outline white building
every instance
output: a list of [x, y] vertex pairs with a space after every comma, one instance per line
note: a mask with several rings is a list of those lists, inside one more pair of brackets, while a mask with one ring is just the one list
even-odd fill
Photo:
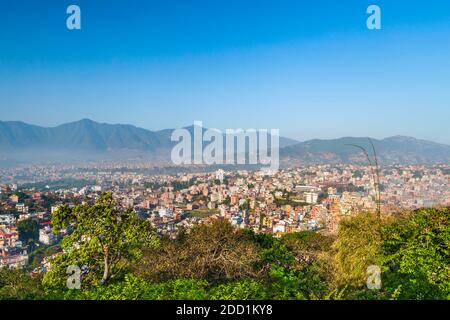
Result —
[[286, 222], [282, 220], [277, 223], [273, 225], [273, 233], [285, 233], [286, 231]]
[[20, 268], [26, 266], [28, 263], [28, 255], [25, 251], [21, 254], [9, 255], [4, 256], [0, 256], [0, 269], [3, 268]]
[[28, 213], [29, 208], [27, 205], [26, 207], [24, 203], [17, 203], [15, 207], [18, 212], [21, 213]]
[[44, 228], [39, 230], [39, 241], [44, 244], [46, 245], [50, 245], [55, 243], [58, 239], [58, 236], [52, 233], [52, 230], [50, 226], [45, 226]]
[[0, 225], [6, 226], [14, 224], [16, 220], [14, 216], [15, 215], [9, 214], [1, 214], [0, 217]]
[[100, 186], [93, 186], [92, 189], [92, 191], [97, 192], [101, 192], [102, 191], [102, 187]]
[[159, 212], [158, 211], [160, 217], [171, 217], [173, 216], [173, 212], [172, 209], [163, 207], [163, 208], [160, 209]]
[[306, 202], [310, 204], [314, 204], [317, 203], [318, 197], [318, 193], [314, 192], [306, 192], [305, 194], [305, 198]]
[[216, 171], [216, 180], [218, 180], [222, 183], [223, 183], [224, 177], [224, 170], [220, 169]]

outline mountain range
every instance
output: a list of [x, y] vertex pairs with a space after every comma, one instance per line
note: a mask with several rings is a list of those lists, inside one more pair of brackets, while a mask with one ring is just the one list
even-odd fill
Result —
[[[157, 131], [151, 131], [130, 125], [116, 124], [105, 124], [86, 119], [49, 128], [13, 121], [0, 121], [0, 161], [17, 162], [63, 162], [109, 160], [138, 160], [153, 161], [159, 164], [170, 164], [170, 152], [175, 143], [170, 140], [173, 129], [168, 129]], [[365, 156], [357, 146], [365, 147], [372, 154], [372, 148], [368, 138], [347, 137], [329, 140], [312, 140], [301, 142], [288, 138], [280, 137], [280, 159], [283, 164], [337, 163], [366, 162]], [[376, 151], [382, 164], [398, 163], [403, 164], [428, 163], [450, 163], [450, 146], [433, 142], [402, 136], [396, 136], [380, 140], [372, 139]], [[193, 133], [193, 126], [185, 128]]]

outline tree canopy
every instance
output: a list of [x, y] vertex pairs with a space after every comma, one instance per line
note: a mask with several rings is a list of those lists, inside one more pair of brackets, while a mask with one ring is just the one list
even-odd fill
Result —
[[69, 230], [69, 234], [64, 237], [61, 244], [63, 252], [51, 261], [51, 267], [44, 279], [45, 284], [60, 286], [66, 283], [68, 266], [76, 266], [84, 270], [82, 283], [87, 286], [107, 283], [112, 278], [118, 277], [140, 257], [144, 248], [152, 248], [158, 246], [159, 240], [156, 234], [152, 229], [150, 223], [139, 218], [136, 213], [131, 210], [123, 211], [119, 209], [111, 193], [105, 193], [98, 197], [94, 205], [90, 206], [85, 204], [72, 207], [66, 205], [62, 206], [54, 213], [52, 221], [54, 232], [59, 232], [63, 229]]
[[[293, 299], [450, 299], [450, 208], [423, 209], [405, 213], [397, 217], [379, 219], [376, 214], [360, 213], [341, 221], [338, 234], [333, 236], [311, 231], [288, 234], [278, 238], [268, 234], [257, 234], [250, 230], [236, 230], [229, 222], [218, 220], [181, 231], [175, 239], [157, 236], [147, 221], [141, 219], [133, 212], [119, 210], [111, 194], [99, 196], [94, 205], [62, 206], [53, 216], [53, 225], [55, 233], [67, 228], [68, 233], [61, 244], [62, 252], [54, 257], [43, 279], [20, 270], [0, 270], [0, 299]], [[70, 290], [66, 287], [67, 269], [71, 265], [83, 266], [81, 290]], [[381, 269], [381, 288], [374, 290], [367, 287], [367, 268], [373, 264]]]

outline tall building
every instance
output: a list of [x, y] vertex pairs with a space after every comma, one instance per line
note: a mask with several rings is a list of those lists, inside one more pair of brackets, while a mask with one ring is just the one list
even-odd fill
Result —
[[317, 203], [318, 197], [318, 193], [314, 192], [306, 192], [305, 195], [305, 201], [310, 204], [313, 204]]
[[221, 169], [220, 169], [216, 171], [216, 180], [219, 180], [222, 184], [224, 180], [224, 171]]

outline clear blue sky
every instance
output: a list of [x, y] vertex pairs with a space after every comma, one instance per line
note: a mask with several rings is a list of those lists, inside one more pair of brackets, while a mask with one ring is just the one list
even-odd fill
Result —
[[[39, 125], [52, 126], [85, 118], [111, 123], [126, 123], [150, 129], [173, 128], [192, 124], [194, 120], [204, 120], [204, 126], [222, 128], [279, 128], [282, 135], [302, 140], [313, 138], [332, 138], [344, 136], [370, 136], [378, 138], [401, 134], [450, 144], [450, 0], [367, 1], [359, 0], [311, 1], [179, 0], [138, 1], [132, 0], [48, 0], [22, 1], [0, 1], [0, 120], [19, 120]], [[66, 27], [66, 7], [71, 4], [79, 4], [82, 12], [82, 31], [68, 31]], [[382, 8], [382, 31], [371, 31], [366, 28], [366, 8], [373, 3]]]

